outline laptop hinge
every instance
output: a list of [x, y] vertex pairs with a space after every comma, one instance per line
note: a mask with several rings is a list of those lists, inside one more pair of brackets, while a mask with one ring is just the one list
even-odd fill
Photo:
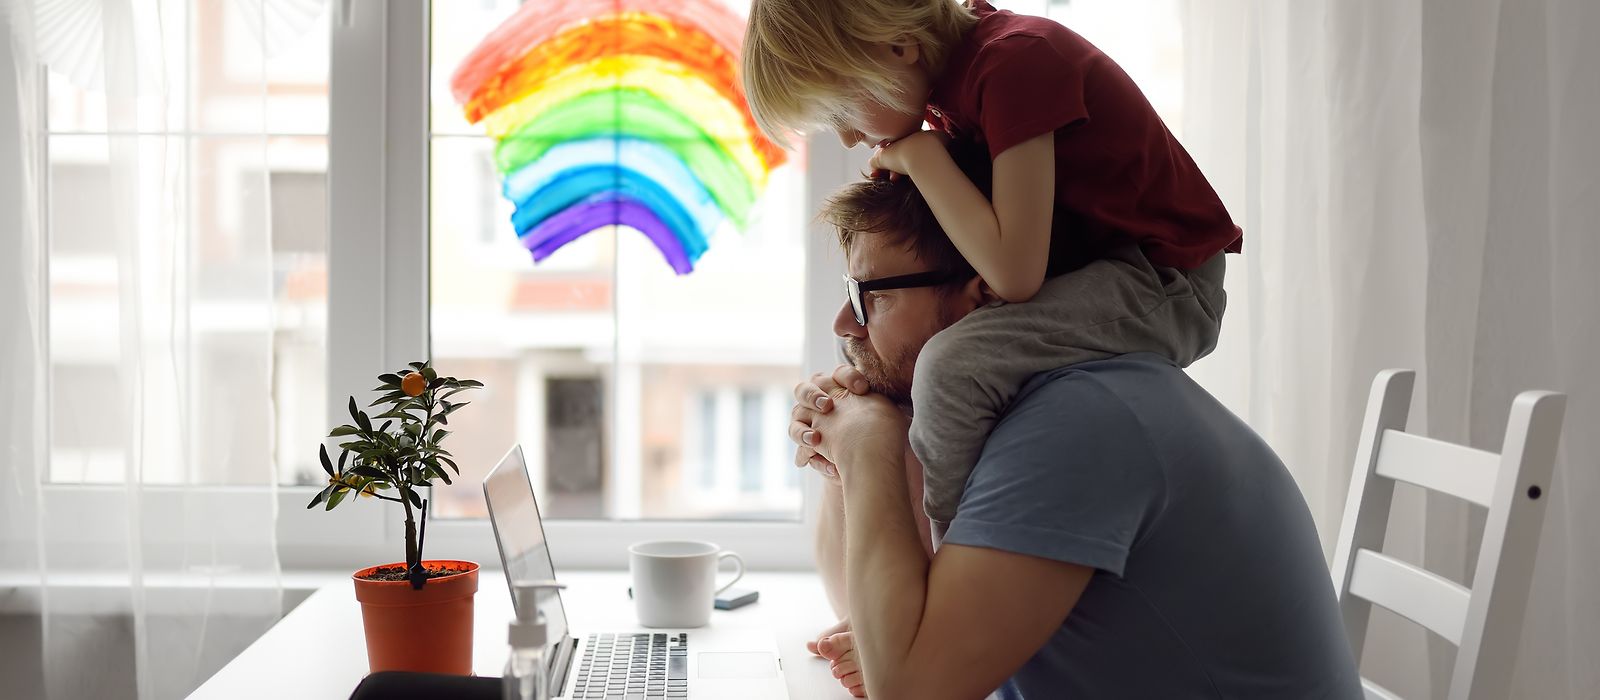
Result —
[[574, 659], [578, 640], [570, 636], [556, 645], [549, 682], [550, 693], [551, 697], [560, 697], [567, 684], [567, 677]]

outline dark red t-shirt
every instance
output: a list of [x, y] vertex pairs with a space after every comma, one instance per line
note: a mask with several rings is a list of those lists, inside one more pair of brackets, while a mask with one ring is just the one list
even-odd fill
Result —
[[1222, 251], [1239, 252], [1243, 234], [1185, 149], [1177, 142], [1138, 87], [1115, 62], [1079, 35], [1050, 19], [998, 11], [983, 0], [973, 0], [979, 22], [950, 54], [941, 75], [934, 81], [927, 118], [931, 125], [954, 136], [985, 143], [991, 158], [1031, 138], [1054, 130], [1057, 198], [1051, 248], [1052, 274], [1063, 270], [1057, 262], [1074, 261], [1066, 270], [1095, 257], [1109, 246], [1132, 239], [1155, 265], [1192, 270]]

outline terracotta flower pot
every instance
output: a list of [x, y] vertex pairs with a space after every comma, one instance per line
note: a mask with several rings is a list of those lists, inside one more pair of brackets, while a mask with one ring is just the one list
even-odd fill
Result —
[[423, 563], [426, 568], [453, 570], [460, 573], [430, 579], [421, 590], [414, 590], [408, 581], [374, 581], [361, 578], [380, 568], [405, 566], [404, 562], [371, 567], [353, 574], [357, 600], [361, 603], [370, 670], [374, 672], [395, 670], [470, 675], [472, 671], [474, 596], [478, 589], [478, 563], [453, 560], [430, 560]]

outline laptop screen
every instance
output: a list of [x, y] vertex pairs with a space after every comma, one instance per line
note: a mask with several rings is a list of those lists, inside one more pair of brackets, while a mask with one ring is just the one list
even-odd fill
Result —
[[[484, 491], [508, 583], [512, 588], [512, 599], [515, 606], [515, 582], [557, 579], [530, 480], [520, 446], [514, 446], [484, 481]], [[537, 603], [546, 616], [548, 639], [556, 643], [562, 643], [568, 635], [567, 620], [559, 593], [553, 590], [545, 590]]]

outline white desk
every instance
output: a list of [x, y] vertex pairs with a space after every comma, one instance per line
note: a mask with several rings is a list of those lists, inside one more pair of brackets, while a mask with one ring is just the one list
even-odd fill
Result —
[[[321, 588], [188, 697], [192, 700], [232, 700], [262, 697], [345, 700], [368, 671], [360, 609], [349, 580]], [[738, 585], [760, 590], [760, 602], [732, 611], [715, 611], [710, 625], [719, 628], [750, 628], [770, 630], [777, 640], [792, 700], [819, 698], [851, 698], [831, 676], [828, 663], [809, 654], [803, 644], [834, 620], [819, 580], [814, 574], [765, 574], [752, 572]], [[584, 630], [628, 629], [636, 626], [632, 603], [626, 596], [627, 572], [582, 572], [561, 575], [568, 588], [563, 595], [571, 625]], [[501, 676], [507, 654], [506, 633], [512, 610], [502, 572], [487, 569], [480, 571], [480, 588], [475, 601], [474, 673], [487, 676]]]

